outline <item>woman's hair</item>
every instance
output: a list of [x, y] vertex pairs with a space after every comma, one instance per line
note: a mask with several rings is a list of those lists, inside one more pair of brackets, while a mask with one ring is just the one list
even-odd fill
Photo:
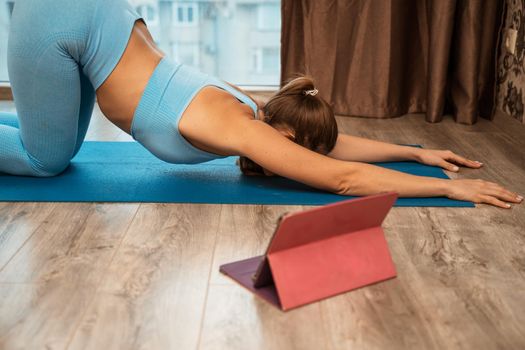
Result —
[[[292, 141], [313, 151], [323, 154], [327, 154], [334, 148], [338, 134], [338, 128], [332, 107], [323, 99], [319, 96], [311, 77], [305, 76], [299, 76], [287, 82], [276, 94], [272, 96], [262, 109], [265, 116], [264, 121], [275, 128], [288, 131], [293, 135]], [[263, 168], [249, 158], [241, 156], [239, 160], [239, 166], [244, 175], [264, 175]]]

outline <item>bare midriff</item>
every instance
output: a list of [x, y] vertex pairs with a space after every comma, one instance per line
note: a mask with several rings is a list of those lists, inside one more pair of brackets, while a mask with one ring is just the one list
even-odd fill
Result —
[[133, 116], [148, 82], [156, 67], [164, 55], [156, 46], [150, 34], [145, 25], [141, 20], [136, 21], [126, 48], [116, 67], [105, 81], [96, 91], [97, 101], [102, 112], [110, 121], [129, 134], [130, 132]]

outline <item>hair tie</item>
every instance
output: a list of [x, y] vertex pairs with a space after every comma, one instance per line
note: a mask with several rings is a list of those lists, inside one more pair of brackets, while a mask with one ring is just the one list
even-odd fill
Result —
[[302, 94], [307, 95], [315, 96], [318, 92], [318, 90], [314, 88], [314, 89], [310, 90], [306, 90], [302, 92], [304, 93]]

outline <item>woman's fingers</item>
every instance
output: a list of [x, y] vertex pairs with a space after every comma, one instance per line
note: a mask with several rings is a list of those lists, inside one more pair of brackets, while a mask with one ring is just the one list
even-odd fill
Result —
[[447, 160], [452, 161], [457, 164], [472, 168], [477, 168], [482, 167], [483, 163], [475, 161], [473, 161], [463, 157], [451, 152], [447, 158]]
[[491, 196], [487, 195], [483, 195], [479, 197], [480, 199], [479, 203], [485, 203], [493, 205], [499, 207], [507, 209], [511, 208], [511, 205], [502, 201], [501, 200]]
[[439, 165], [443, 168], [447, 170], [455, 172], [459, 171], [459, 167], [456, 165], [459, 165], [471, 168], [479, 168], [484, 164], [480, 162], [473, 161], [458, 155], [450, 151], [441, 151], [442, 155], [441, 156], [442, 160]]
[[445, 160], [441, 160], [443, 161], [439, 162], [439, 166], [444, 169], [450, 171], [454, 172], [458, 172], [459, 171], [459, 167], [457, 165], [450, 163]]
[[492, 184], [488, 190], [487, 193], [489, 195], [504, 200], [508, 202], [516, 203], [520, 203], [523, 199], [522, 197], [515, 193], [507, 190], [498, 185], [494, 184]]
[[453, 196], [454, 198], [473, 201], [477, 203], [485, 203], [504, 208], [511, 208], [511, 204], [515, 203], [517, 204], [521, 203], [524, 199], [521, 195], [508, 190], [500, 185], [492, 182], [476, 179], [478, 180], [453, 180], [451, 181], [457, 181], [450, 184], [459, 184], [454, 188], [458, 191]]

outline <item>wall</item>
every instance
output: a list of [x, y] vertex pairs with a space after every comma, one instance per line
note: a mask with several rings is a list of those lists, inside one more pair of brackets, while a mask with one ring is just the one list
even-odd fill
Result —
[[[497, 105], [500, 110], [525, 123], [524, 113], [525, 95], [525, 0], [506, 0], [506, 11], [503, 32], [507, 29], [512, 28], [518, 31], [516, 46], [514, 55], [508, 52], [502, 43], [498, 61], [497, 77], [498, 87]], [[500, 40], [504, 40], [504, 36], [502, 32]]]

